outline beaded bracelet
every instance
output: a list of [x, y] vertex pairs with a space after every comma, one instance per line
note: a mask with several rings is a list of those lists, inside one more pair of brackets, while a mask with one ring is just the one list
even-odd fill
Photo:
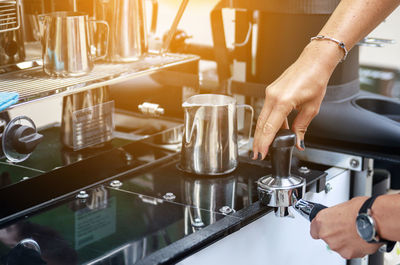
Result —
[[337, 39], [322, 35], [318, 35], [316, 36], [311, 38], [310, 41], [317, 40], [327, 40], [332, 41], [338, 44], [339, 47], [344, 50], [344, 55], [340, 62], [343, 62], [346, 58], [348, 54], [348, 51], [345, 45], [345, 43], [338, 40]]

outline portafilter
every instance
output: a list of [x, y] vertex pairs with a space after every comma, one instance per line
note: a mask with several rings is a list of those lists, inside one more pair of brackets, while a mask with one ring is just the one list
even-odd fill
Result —
[[291, 206], [303, 216], [311, 221], [316, 216], [318, 212], [327, 207], [320, 204], [307, 201], [302, 199], [305, 193], [306, 185], [306, 180], [302, 177], [291, 174], [291, 164], [292, 152], [296, 141], [296, 137], [294, 133], [288, 129], [284, 129], [279, 131], [271, 145], [270, 150], [271, 154], [272, 174], [263, 177], [258, 180], [257, 187], [259, 198], [261, 204], [273, 207], [275, 212], [276, 216], [281, 217], [290, 216], [289, 207]]

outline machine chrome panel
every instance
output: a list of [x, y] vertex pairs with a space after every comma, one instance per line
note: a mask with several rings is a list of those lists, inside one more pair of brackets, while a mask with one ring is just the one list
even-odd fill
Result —
[[[141, 60], [135, 62], [123, 64], [115, 64], [101, 63], [95, 64], [93, 70], [87, 75], [77, 78], [52, 78], [47, 76], [43, 71], [41, 66], [0, 74], [1, 78], [0, 87], [0, 92], [14, 91], [19, 93], [20, 97], [20, 101], [13, 107], [49, 96], [59, 95], [64, 96], [103, 86], [110, 85], [133, 79], [139, 76], [155, 73], [168, 68], [186, 63], [198, 61], [199, 57], [190, 55], [166, 54], [162, 56], [153, 54], [149, 54]], [[184, 79], [187, 84], [196, 87], [198, 82], [198, 76], [180, 73], [180, 83]]]
[[304, 151], [299, 151], [296, 149], [293, 151], [295, 156], [302, 160], [324, 165], [342, 168], [347, 169], [354, 171], [362, 171], [364, 166], [363, 162], [362, 157], [340, 153], [324, 150], [311, 148], [307, 147]]

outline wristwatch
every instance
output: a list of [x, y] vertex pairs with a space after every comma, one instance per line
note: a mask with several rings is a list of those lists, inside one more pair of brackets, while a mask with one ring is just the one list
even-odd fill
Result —
[[383, 239], [378, 236], [377, 232], [376, 223], [374, 219], [371, 215], [371, 208], [373, 203], [378, 196], [373, 196], [366, 200], [360, 209], [358, 215], [356, 219], [356, 225], [357, 231], [360, 236], [364, 240], [369, 243], [385, 243], [379, 250], [385, 252], [389, 252], [395, 247], [396, 242]]

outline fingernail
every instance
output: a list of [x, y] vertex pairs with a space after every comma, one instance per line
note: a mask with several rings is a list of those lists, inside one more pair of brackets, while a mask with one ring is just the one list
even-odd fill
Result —
[[304, 140], [301, 140], [300, 142], [300, 146], [302, 149], [306, 149], [305, 148]]
[[257, 160], [262, 160], [262, 154], [258, 152]]

